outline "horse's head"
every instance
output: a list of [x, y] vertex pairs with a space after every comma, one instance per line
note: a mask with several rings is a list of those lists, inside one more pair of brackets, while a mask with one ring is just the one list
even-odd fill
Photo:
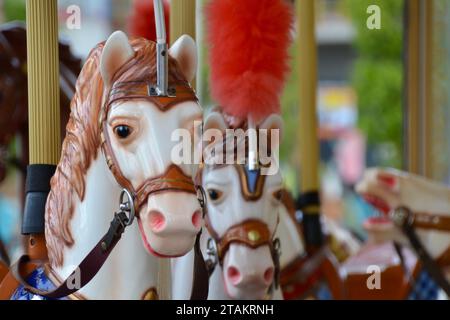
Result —
[[[377, 168], [371, 168], [366, 170], [363, 177], [356, 187], [356, 191], [369, 203], [379, 210], [383, 215], [377, 218], [369, 219], [366, 223], [366, 227], [376, 236], [384, 240], [392, 240], [406, 244], [410, 244], [402, 230], [395, 222], [394, 210], [400, 207], [407, 207], [414, 213], [419, 212], [432, 214], [428, 220], [439, 222], [439, 217], [448, 215], [450, 211], [449, 190], [447, 186], [410, 173], [400, 171], [395, 169]], [[419, 224], [414, 226], [419, 237], [432, 257], [436, 258], [442, 255], [450, 247], [450, 242], [446, 233], [439, 232], [433, 225], [426, 227]], [[414, 219], [419, 222], [421, 220], [427, 221], [426, 217], [419, 217]]]
[[[261, 299], [267, 297], [268, 290], [273, 283], [278, 263], [277, 245], [274, 241], [274, 236], [278, 223], [278, 215], [282, 186], [282, 180], [279, 170], [273, 175], [261, 175], [261, 169], [253, 170], [248, 170], [247, 165], [238, 163], [217, 165], [207, 163], [205, 158], [205, 165], [202, 171], [202, 184], [207, 195], [207, 227], [216, 244], [217, 258], [222, 268], [224, 285], [227, 293], [233, 299]], [[212, 129], [224, 131], [229, 128], [221, 113], [213, 112], [204, 122], [204, 134]], [[282, 121], [280, 116], [273, 114], [268, 117], [259, 124], [258, 130], [268, 129], [270, 139], [270, 129], [281, 129]], [[278, 147], [278, 142], [272, 141], [272, 148]]]
[[152, 253], [162, 256], [176, 256], [183, 255], [191, 249], [202, 224], [202, 211], [197, 196], [197, 191], [192, 178], [194, 168], [189, 164], [175, 165], [171, 158], [171, 152], [176, 142], [171, 140], [171, 135], [176, 129], [185, 128], [194, 133], [194, 120], [201, 120], [202, 112], [194, 92], [188, 83], [194, 78], [197, 66], [196, 44], [189, 36], [183, 36], [169, 49], [168, 69], [168, 82], [171, 96], [158, 97], [152, 94], [152, 86], [156, 84], [156, 43], [144, 40], [139, 48], [133, 48], [124, 33], [116, 32], [108, 39], [103, 50], [100, 63], [101, 73], [105, 86], [104, 105], [99, 121], [102, 132], [102, 147], [110, 168], [119, 184], [134, 193], [139, 225], [145, 247]]

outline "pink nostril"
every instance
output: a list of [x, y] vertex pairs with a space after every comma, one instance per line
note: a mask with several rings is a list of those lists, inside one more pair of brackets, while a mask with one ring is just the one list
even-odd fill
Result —
[[240, 282], [241, 278], [241, 275], [239, 271], [236, 267], [232, 266], [229, 266], [227, 270], [227, 274], [230, 282], [234, 285], [236, 285]]
[[273, 281], [274, 273], [274, 269], [273, 267], [269, 267], [269, 269], [268, 267], [264, 273], [264, 279], [266, 283], [271, 283]]
[[192, 216], [192, 223], [196, 228], [200, 228], [201, 226], [202, 215], [200, 211], [198, 209], [197, 212], [196, 210]]
[[165, 220], [164, 215], [157, 211], [151, 211], [149, 215], [149, 221], [150, 227], [154, 232], [161, 231], [163, 228], [165, 224]]

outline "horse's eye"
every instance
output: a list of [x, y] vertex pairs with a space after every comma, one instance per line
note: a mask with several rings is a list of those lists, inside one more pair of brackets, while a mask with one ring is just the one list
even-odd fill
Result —
[[120, 139], [124, 139], [126, 138], [131, 134], [132, 130], [129, 126], [125, 125], [119, 125], [114, 128], [115, 135], [116, 134]]
[[281, 200], [283, 196], [283, 191], [284, 190], [280, 189], [278, 190], [274, 192], [273, 191], [273, 196], [276, 200], [281, 201]]
[[214, 189], [208, 189], [208, 193], [209, 197], [212, 201], [216, 201], [217, 200], [222, 196], [222, 192]]

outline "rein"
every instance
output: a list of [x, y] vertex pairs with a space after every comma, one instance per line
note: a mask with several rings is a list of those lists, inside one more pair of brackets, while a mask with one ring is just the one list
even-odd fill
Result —
[[401, 206], [391, 212], [391, 217], [394, 222], [403, 232], [407, 237], [411, 245], [419, 257], [428, 273], [445, 292], [450, 297], [450, 285], [443, 272], [441, 267], [430, 255], [416, 233], [415, 228], [419, 228], [450, 232], [450, 218], [426, 212], [412, 212], [409, 208]]
[[[100, 113], [99, 124], [101, 135], [101, 147], [109, 168], [118, 184], [123, 188], [120, 198], [119, 209], [115, 214], [108, 231], [88, 254], [74, 271], [53, 291], [42, 291], [28, 284], [24, 276], [24, 268], [29, 263], [43, 264], [43, 261], [32, 261], [28, 255], [24, 255], [11, 268], [14, 276], [22, 284], [25, 289], [34, 294], [53, 299], [61, 298], [73, 294], [89, 283], [101, 268], [120, 239], [127, 226], [131, 225], [135, 217], [150, 194], [168, 191], [178, 191], [196, 194], [205, 217], [205, 199], [203, 189], [193, 183], [192, 178], [185, 175], [179, 167], [172, 164], [163, 175], [148, 179], [139, 187], [135, 189], [131, 182], [122, 173], [113, 151], [106, 123], [109, 110], [113, 102], [123, 99], [146, 99], [156, 104], [161, 111], [165, 111], [178, 104], [185, 101], [199, 101], [188, 83], [179, 83], [170, 91], [178, 96], [162, 97], [154, 96], [151, 85], [144, 81], [135, 81], [133, 82], [118, 82], [112, 86], [105, 103]], [[200, 231], [197, 235], [194, 248], [195, 254], [194, 277], [194, 283], [191, 295], [191, 300], [207, 299], [209, 286], [206, 266], [200, 250]], [[75, 286], [73, 283], [75, 279], [79, 279], [79, 285]]]

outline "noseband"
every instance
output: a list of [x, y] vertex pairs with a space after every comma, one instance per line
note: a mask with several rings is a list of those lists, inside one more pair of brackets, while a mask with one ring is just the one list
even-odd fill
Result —
[[[267, 224], [257, 219], [249, 219], [232, 226], [220, 237], [216, 231], [212, 226], [208, 213], [206, 211], [205, 218], [205, 226], [211, 236], [207, 244], [207, 254], [210, 258], [206, 262], [210, 276], [214, 270], [217, 263], [222, 267], [224, 258], [232, 243], [239, 244], [255, 249], [265, 245], [269, 247], [273, 262], [275, 267], [274, 280], [268, 292], [273, 292], [273, 288], [277, 289], [279, 284], [280, 265], [279, 260], [281, 254], [280, 249], [280, 242], [278, 238], [274, 238], [276, 229], [271, 233]], [[246, 201], [256, 201], [262, 196], [265, 180], [265, 175], [260, 175], [254, 176], [251, 183], [250, 174], [243, 165], [235, 164], [234, 166], [238, 173], [241, 185], [241, 190], [243, 197]], [[201, 181], [202, 169], [198, 172], [197, 181]], [[280, 221], [278, 216], [276, 227]]]
[[152, 83], [143, 81], [130, 81], [128, 82], [117, 82], [112, 86], [110, 90], [99, 118], [99, 123], [101, 134], [101, 148], [106, 159], [109, 168], [119, 185], [126, 190], [133, 196], [135, 209], [137, 213], [150, 194], [159, 193], [167, 191], [178, 191], [197, 194], [197, 189], [192, 178], [184, 174], [182, 170], [176, 165], [172, 164], [162, 175], [145, 180], [140, 186], [136, 188], [132, 185], [131, 181], [124, 176], [121, 170], [113, 150], [106, 122], [112, 104], [121, 100], [140, 99], [148, 100], [157, 106], [159, 110], [164, 112], [181, 103], [187, 101], [191, 101], [198, 102], [196, 95], [188, 83], [179, 83], [171, 88], [171, 92], [177, 96], [164, 97], [152, 95]]

